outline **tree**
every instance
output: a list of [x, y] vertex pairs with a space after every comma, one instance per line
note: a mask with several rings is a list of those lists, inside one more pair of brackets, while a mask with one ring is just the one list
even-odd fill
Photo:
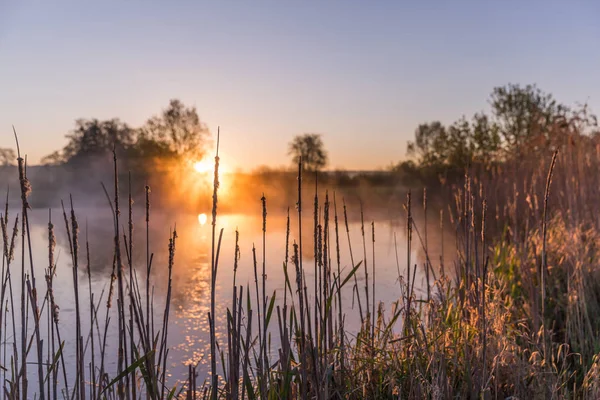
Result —
[[145, 146], [145, 150], [150, 153], [155, 152], [182, 157], [184, 155], [193, 159], [199, 159], [203, 157], [206, 151], [206, 143], [210, 134], [206, 125], [201, 122], [195, 107], [186, 107], [180, 100], [172, 99], [166, 109], [164, 109], [160, 115], [150, 118], [141, 129], [139, 138], [141, 144]]
[[42, 163], [46, 165], [75, 164], [88, 161], [93, 158], [106, 156], [116, 149], [118, 155], [127, 157], [122, 158], [144, 168], [147, 160], [157, 158], [177, 158], [185, 156], [194, 159], [202, 158], [205, 151], [206, 138], [209, 134], [207, 127], [200, 121], [195, 108], [187, 108], [178, 100], [171, 100], [169, 105], [160, 115], [150, 118], [142, 128], [134, 129], [117, 119], [102, 121], [95, 119], [80, 119], [76, 121], [75, 128], [65, 136], [69, 141], [62, 150], [56, 151], [42, 159]]
[[450, 167], [464, 168], [475, 162], [487, 162], [492, 160], [495, 153], [498, 149], [500, 140], [497, 126], [483, 114], [476, 114], [470, 122], [464, 116], [446, 128], [441, 122], [436, 121], [419, 125], [415, 131], [415, 141], [408, 143], [407, 150], [408, 154], [415, 157], [418, 164], [427, 167]]
[[80, 119], [76, 120], [76, 128], [66, 135], [68, 143], [61, 151], [57, 151], [43, 158], [42, 161], [45, 164], [55, 165], [63, 163], [74, 164], [86, 162], [91, 158], [103, 157], [111, 153], [113, 149], [122, 154], [128, 150], [134, 142], [134, 131], [126, 124], [117, 119], [113, 119], [105, 121]]
[[549, 132], [556, 124], [566, 120], [569, 108], [557, 102], [551, 94], [544, 93], [534, 85], [521, 86], [513, 84], [494, 88], [490, 101], [492, 109], [492, 114], [499, 128], [499, 132], [505, 144], [505, 149], [518, 154], [527, 149], [527, 141], [536, 140], [541, 136], [548, 138]]
[[501, 145], [500, 128], [497, 123], [493, 121], [484, 113], [476, 113], [473, 117], [471, 124], [472, 134], [473, 159], [477, 162], [491, 161], [495, 159], [495, 155], [499, 152]]
[[473, 160], [474, 147], [472, 139], [472, 131], [469, 123], [466, 118], [462, 117], [447, 128], [448, 135], [447, 144], [447, 156], [445, 162], [449, 165], [460, 168], [464, 168], [470, 165]]
[[[494, 88], [490, 99], [491, 115], [480, 113], [475, 114], [470, 121], [463, 117], [447, 127], [437, 121], [419, 125], [415, 132], [415, 140], [408, 143], [407, 151], [420, 166], [440, 168], [462, 168], [475, 164], [486, 164], [521, 156], [526, 152], [544, 151], [553, 143], [560, 142], [566, 135], [575, 131], [581, 132], [594, 127], [595, 117], [588, 114], [586, 108], [574, 111], [563, 105], [556, 102], [552, 96], [541, 91], [534, 85], [521, 86], [510, 84], [506, 86]], [[580, 126], [576, 129], [571, 128], [576, 120]]]
[[62, 151], [58, 150], [50, 154], [45, 156], [41, 159], [41, 163], [42, 165], [51, 166], [55, 166], [63, 164], [66, 162], [65, 158]]
[[421, 124], [415, 129], [415, 141], [407, 144], [407, 153], [412, 156], [415, 156], [419, 164], [425, 166], [431, 166], [443, 163], [448, 157], [448, 149], [447, 142], [448, 138], [446, 129], [442, 123], [437, 121]]
[[15, 165], [15, 160], [16, 162], [17, 157], [14, 150], [9, 148], [0, 148], [0, 166], [10, 166]]
[[289, 144], [289, 149], [288, 154], [292, 156], [292, 162], [297, 165], [301, 156], [304, 169], [312, 172], [321, 170], [328, 164], [328, 156], [326, 151], [320, 134], [314, 134], [297, 135]]

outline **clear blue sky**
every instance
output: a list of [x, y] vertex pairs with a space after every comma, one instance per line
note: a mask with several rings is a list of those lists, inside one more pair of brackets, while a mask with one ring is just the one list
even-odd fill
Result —
[[371, 1], [170, 1], [96, 0], [52, 1], [0, 0], [0, 147], [12, 146], [11, 125], [17, 126], [22, 146], [33, 162], [65, 144], [64, 136], [78, 117], [119, 118], [136, 127], [175, 97], [197, 107], [200, 115], [213, 131], [220, 124], [225, 161], [232, 167], [250, 168], [263, 164], [276, 166], [287, 164], [287, 143], [295, 134], [306, 132], [323, 133], [333, 167], [366, 168], [382, 167], [405, 156], [405, 145], [419, 122], [438, 118], [445, 122], [485, 109], [492, 87], [509, 83], [535, 83], [564, 103], [587, 102], [600, 114], [600, 2], [594, 1]]

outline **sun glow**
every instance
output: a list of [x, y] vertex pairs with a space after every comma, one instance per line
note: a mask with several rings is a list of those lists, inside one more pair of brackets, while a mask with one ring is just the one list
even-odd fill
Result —
[[204, 174], [204, 173], [208, 173], [212, 171], [214, 169], [214, 165], [209, 160], [205, 159], [206, 160], [199, 161], [194, 163], [193, 166], [196, 172]]
[[[199, 161], [193, 161], [190, 163], [197, 175], [192, 179], [198, 183], [202, 183], [203, 185], [207, 185], [212, 189], [214, 170], [214, 159], [206, 158]], [[229, 170], [226, 165], [223, 164], [221, 158], [219, 165], [219, 194], [226, 194], [229, 186], [228, 184]]]
[[207, 220], [207, 215], [204, 213], [202, 213], [198, 215], [198, 220], [200, 224], [202, 226], [206, 224]]
[[[195, 171], [201, 174], [210, 174], [214, 173], [214, 160], [207, 158], [193, 163], [193, 167]], [[221, 159], [219, 166], [219, 173], [222, 174], [228, 172], [227, 166], [223, 164]]]

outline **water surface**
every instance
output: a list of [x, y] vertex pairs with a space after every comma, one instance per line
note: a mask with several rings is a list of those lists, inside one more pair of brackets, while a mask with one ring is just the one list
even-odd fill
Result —
[[[208, 314], [210, 306], [210, 276], [212, 229], [210, 213], [206, 209], [204, 217], [194, 213], [171, 213], [153, 210], [148, 234], [153, 257], [151, 277], [155, 330], [162, 325], [168, 281], [168, 238], [175, 228], [177, 235], [174, 265], [172, 272], [172, 294], [170, 318], [168, 328], [170, 352], [168, 362], [170, 384], [187, 378], [188, 364], [198, 364], [199, 382], [208, 376], [210, 350]], [[357, 264], [363, 261], [358, 273], [359, 290], [364, 302], [364, 266], [366, 261], [371, 286], [374, 272], [376, 284], [375, 299], [384, 303], [388, 312], [401, 293], [398, 278], [399, 272], [405, 276], [407, 261], [407, 246], [404, 233], [405, 225], [402, 215], [365, 215], [364, 248], [359, 212], [350, 214], [349, 230], [352, 258], [341, 209], [339, 215], [339, 246], [341, 274], [344, 278], [351, 269], [351, 259]], [[217, 234], [223, 229], [220, 258], [216, 284], [216, 317], [217, 337], [222, 349], [226, 348], [226, 309], [231, 306], [236, 229], [239, 234], [240, 257], [236, 278], [237, 285], [249, 286], [254, 308], [256, 308], [253, 247], [256, 252], [259, 281], [262, 273], [263, 255], [263, 226], [260, 208], [255, 215], [219, 215], [216, 222]], [[95, 302], [98, 306], [99, 328], [103, 330], [113, 262], [114, 230], [110, 208], [75, 208], [79, 224], [79, 260], [78, 279], [83, 331], [86, 336], [89, 331], [90, 321], [89, 278]], [[54, 209], [52, 215], [57, 242], [55, 254], [57, 265], [54, 287], [56, 301], [60, 308], [61, 335], [66, 344], [64, 351], [67, 364], [73, 367], [75, 356], [75, 314], [73, 268], [62, 210]], [[270, 298], [275, 291], [277, 305], [281, 303], [285, 284], [283, 269], [287, 251], [291, 254], [293, 241], [298, 242], [297, 214], [291, 214], [289, 247], [286, 251], [286, 213], [269, 213], [264, 237], [265, 251], [266, 292]], [[44, 273], [48, 265], [48, 210], [30, 210], [30, 221], [33, 263], [40, 301], [46, 293]], [[145, 293], [146, 249], [146, 231], [143, 208], [134, 208], [133, 265], [144, 297]], [[310, 297], [313, 292], [314, 263], [313, 248], [313, 216], [309, 214], [303, 218], [303, 262]], [[107, 343], [107, 371], [113, 375], [116, 369], [117, 321], [116, 296], [109, 314], [111, 320]], [[356, 332], [360, 320], [352, 289], [352, 279], [342, 292], [347, 332]], [[18, 310], [21, 264], [21, 244], [19, 239], [16, 259], [11, 265], [15, 305]], [[332, 208], [330, 218], [329, 253], [333, 268], [337, 274], [335, 223]], [[127, 234], [127, 215], [121, 215], [120, 235]], [[7, 328], [7, 354], [10, 358], [12, 342], [12, 329]], [[91, 278], [87, 275], [86, 238], [89, 243]], [[278, 334], [274, 334], [271, 352], [277, 352]], [[413, 243], [412, 263], [417, 263], [419, 255]], [[423, 278], [422, 269], [418, 267], [417, 284], [419, 288]], [[90, 357], [91, 343], [86, 340], [86, 360]], [[17, 341], [20, 337], [20, 321], [17, 316]], [[11, 210], [8, 214], [12, 221], [18, 210]], [[67, 368], [72, 381], [75, 368]], [[375, 227], [375, 243], [373, 239], [371, 221]], [[42, 326], [42, 337], [46, 337], [47, 328]], [[99, 344], [96, 336], [95, 349], [99, 355]], [[32, 351], [29, 357], [33, 363], [36, 354]], [[124, 265], [126, 261], [125, 250], [122, 246]], [[36, 372], [30, 371], [30, 382]], [[290, 261], [290, 274], [295, 271]]]

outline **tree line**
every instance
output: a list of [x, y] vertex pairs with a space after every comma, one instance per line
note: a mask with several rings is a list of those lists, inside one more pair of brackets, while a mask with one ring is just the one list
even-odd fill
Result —
[[600, 141], [597, 117], [591, 113], [585, 104], [572, 107], [560, 103], [550, 94], [544, 92], [534, 85], [521, 86], [514, 84], [494, 88], [489, 99], [490, 111], [476, 113], [470, 118], [463, 116], [449, 125], [445, 125], [438, 120], [421, 124], [416, 128], [413, 141], [409, 142], [407, 146], [408, 159], [397, 164], [393, 169], [401, 172], [437, 175], [451, 171], [463, 171], [467, 168], [476, 167], [486, 168], [510, 161], [532, 159], [577, 142], [596, 146]]
[[[523, 157], [531, 158], [574, 141], [585, 141], [594, 146], [600, 141], [597, 117], [589, 111], [587, 105], [568, 106], [559, 102], [550, 94], [544, 92], [534, 85], [509, 84], [494, 88], [489, 98], [489, 111], [476, 113], [470, 118], [463, 116], [447, 126], [438, 120], [419, 124], [414, 133], [414, 139], [407, 143], [407, 157], [392, 167], [392, 171], [409, 176], [438, 176], [449, 171], [460, 171], [473, 166], [488, 166]], [[211, 140], [209, 129], [200, 119], [196, 108], [186, 106], [180, 100], [174, 99], [160, 113], [151, 117], [140, 127], [135, 128], [116, 118], [102, 121], [97, 119], [77, 119], [73, 130], [66, 135], [68, 142], [63, 148], [43, 158], [41, 164], [76, 166], [88, 163], [93, 159], [110, 157], [113, 151], [131, 166], [142, 168], [150, 160], [199, 160], [205, 155]], [[304, 168], [309, 171], [319, 171], [327, 167], [329, 159], [321, 134], [307, 133], [293, 137], [288, 146], [288, 153], [293, 168], [302, 157]], [[0, 164], [9, 165], [14, 158], [14, 151], [0, 148]]]
[[205, 155], [210, 138], [210, 133], [206, 125], [200, 119], [195, 107], [187, 107], [179, 100], [173, 99], [161, 113], [150, 118], [140, 128], [134, 128], [116, 118], [102, 121], [97, 119], [78, 119], [75, 123], [75, 128], [65, 136], [69, 140], [63, 148], [43, 158], [41, 164], [50, 165], [59, 165], [78, 166], [89, 163], [93, 159], [103, 159], [111, 156], [114, 150], [121, 159], [131, 163], [143, 164], [146, 160], [159, 158], [172, 159], [188, 158], [199, 159]]
[[[417, 178], [435, 178], [455, 172], [458, 177], [468, 168], [485, 168], [525, 158], [533, 160], [552, 151], [577, 143], [594, 149], [600, 145], [600, 134], [596, 115], [590, 112], [586, 104], [571, 107], [557, 101], [552, 95], [541, 90], [535, 85], [508, 84], [494, 88], [489, 98], [489, 112], [476, 112], [470, 119], [464, 115], [447, 126], [438, 120], [419, 124], [415, 130], [414, 140], [407, 142], [407, 158], [391, 168], [393, 172], [400, 172], [408, 181]], [[295, 137], [289, 145], [289, 153], [292, 157], [292, 162], [296, 164], [301, 156], [308, 170], [321, 170], [327, 165], [328, 159], [321, 136], [317, 134], [306, 134]]]
[[[201, 160], [205, 155], [212, 137], [206, 124], [201, 121], [196, 108], [185, 106], [180, 100], [172, 99], [169, 104], [161, 113], [150, 118], [140, 128], [134, 128], [117, 118], [108, 120], [88, 119], [79, 119], [75, 121], [75, 128], [66, 135], [68, 142], [64, 147], [42, 158], [41, 163], [45, 165], [55, 165], [78, 166], [88, 164], [95, 159], [105, 159], [112, 156], [113, 151], [125, 162], [139, 166], [150, 160]], [[288, 153], [291, 157], [292, 163], [296, 165], [301, 157], [305, 169], [312, 171], [324, 169], [328, 162], [328, 156], [320, 134], [308, 133], [294, 137], [289, 144]], [[10, 165], [16, 157], [12, 149], [0, 149], [0, 164]]]
[[[489, 111], [476, 113], [470, 118], [463, 116], [447, 126], [438, 120], [419, 124], [415, 130], [413, 140], [407, 143], [407, 157], [391, 168], [393, 172], [399, 173], [409, 181], [421, 178], [438, 178], [442, 175], [454, 174], [461, 177], [467, 168], [485, 168], [524, 158], [533, 160], [554, 150], [578, 143], [594, 149], [600, 145], [600, 134], [596, 115], [590, 112], [586, 104], [571, 107], [557, 101], [552, 95], [541, 90], [535, 85], [508, 84], [494, 88], [489, 98]], [[301, 155], [309, 170], [320, 170], [327, 165], [328, 158], [320, 134], [306, 134], [296, 137], [290, 144], [289, 153], [296, 164]]]

